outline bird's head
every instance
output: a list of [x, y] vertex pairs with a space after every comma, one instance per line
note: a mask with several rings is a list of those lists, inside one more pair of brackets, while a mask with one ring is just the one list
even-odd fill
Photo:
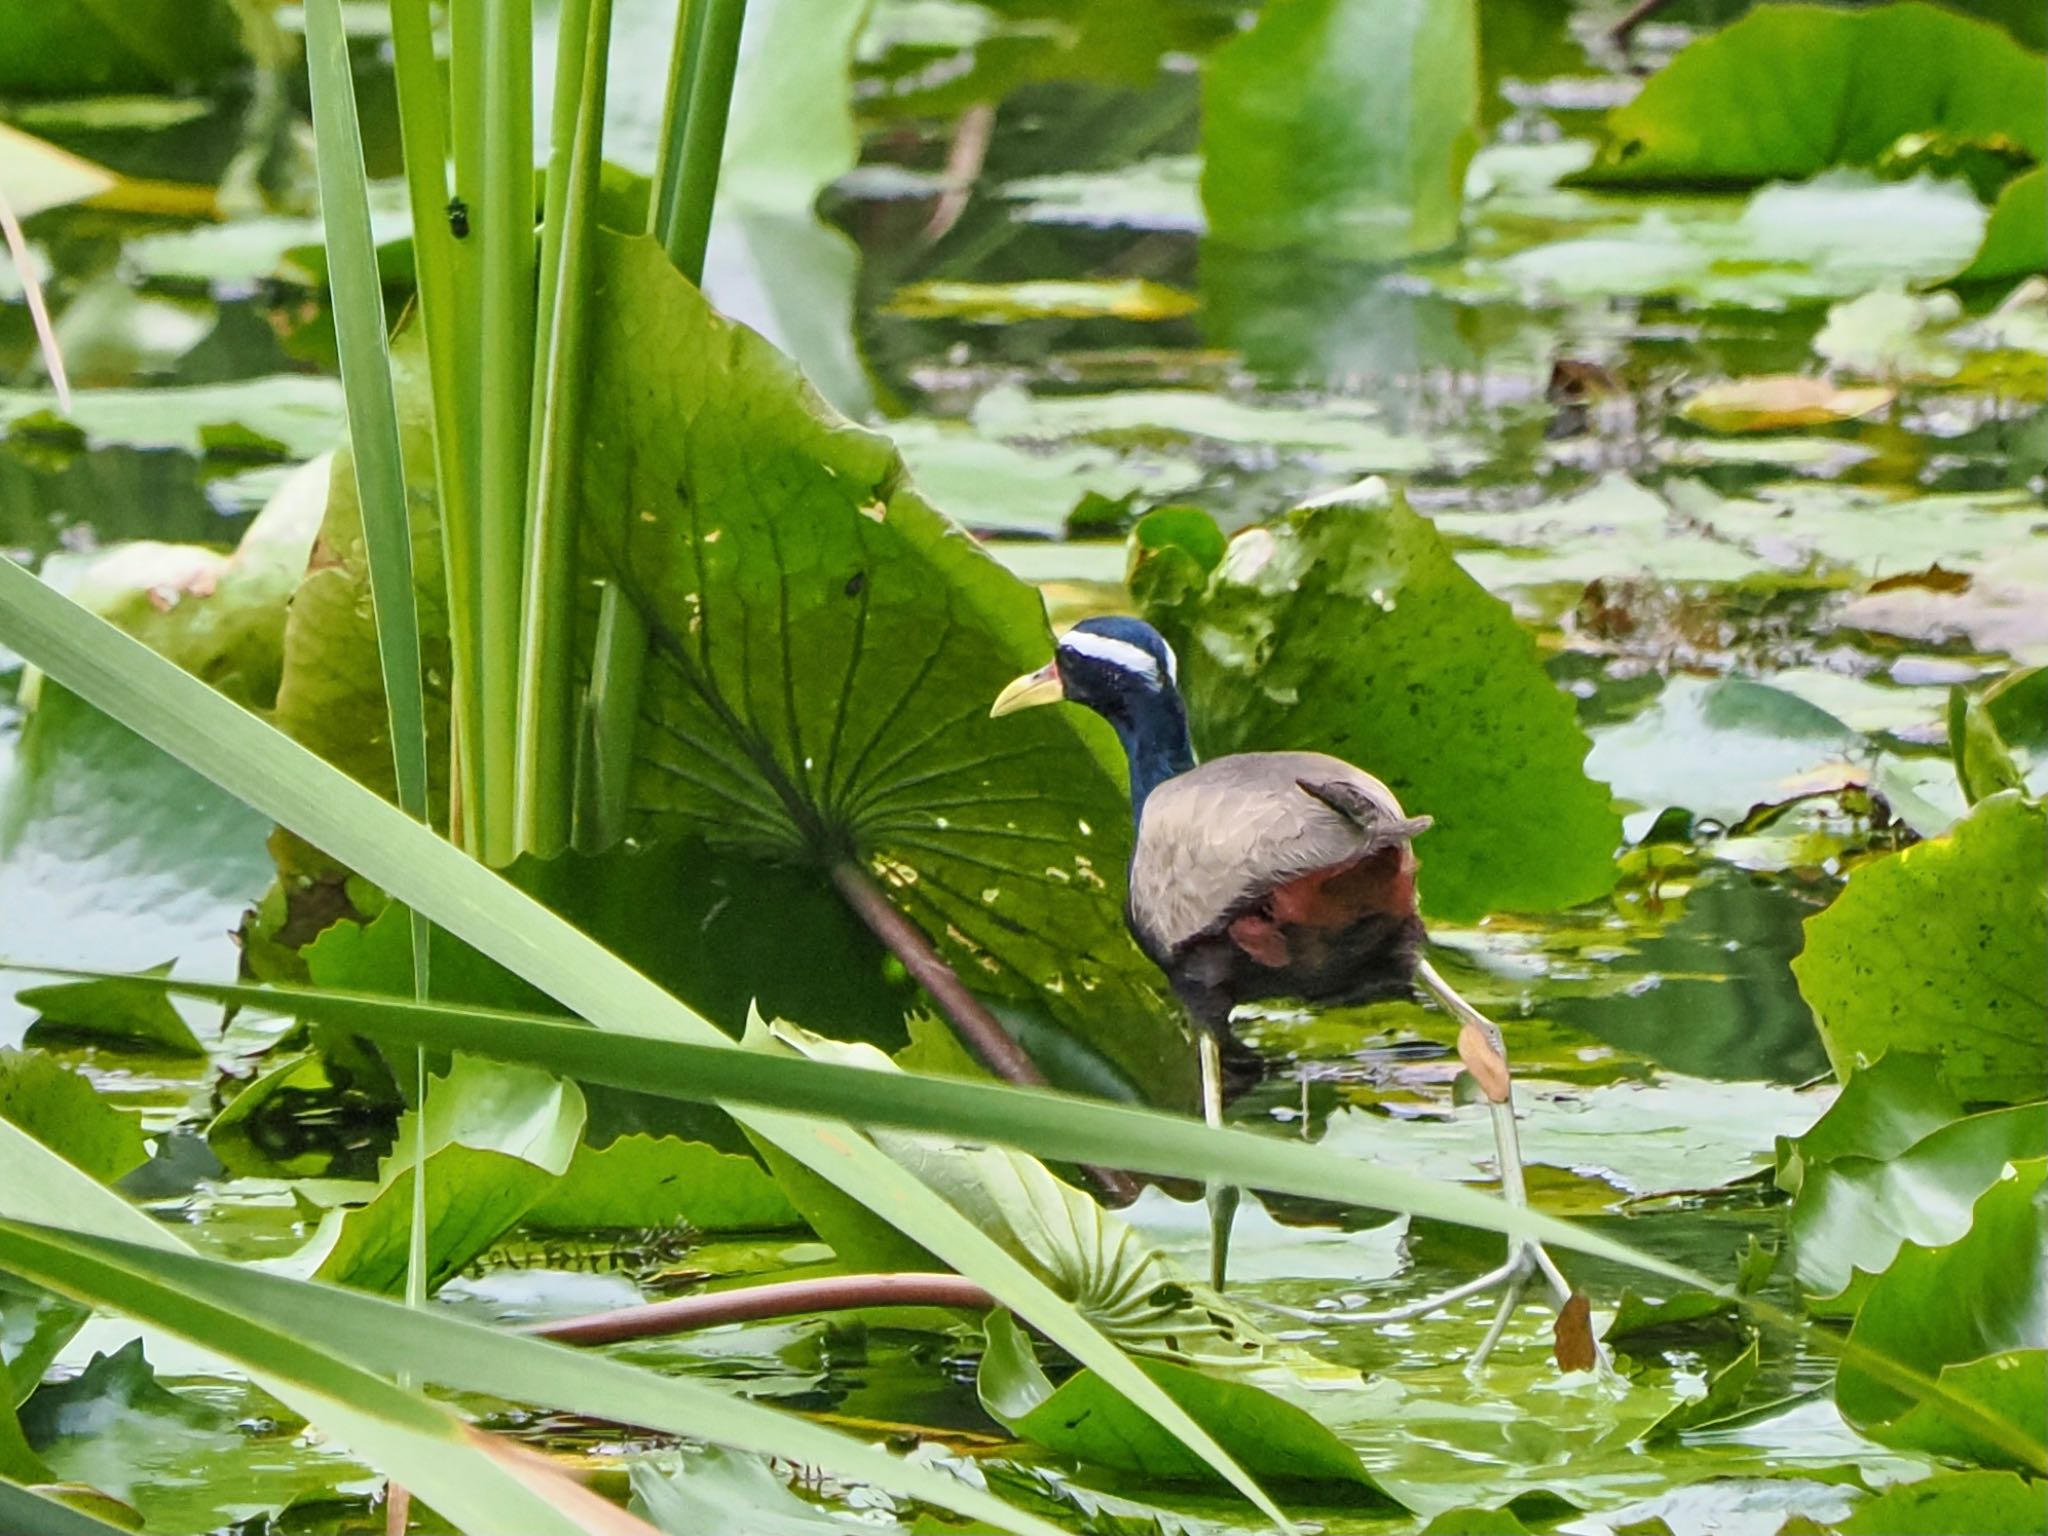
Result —
[[1053, 660], [1040, 670], [1018, 678], [1003, 689], [990, 709], [993, 717], [1025, 708], [1064, 700], [1084, 705], [1120, 727], [1133, 726], [1156, 712], [1181, 717], [1176, 657], [1164, 638], [1148, 624], [1131, 617], [1112, 616], [1084, 619], [1059, 639]]

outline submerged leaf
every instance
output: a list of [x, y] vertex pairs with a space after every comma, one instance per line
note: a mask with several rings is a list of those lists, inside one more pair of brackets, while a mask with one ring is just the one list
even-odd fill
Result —
[[1613, 885], [1619, 826], [1606, 789], [1586, 774], [1587, 743], [1568, 697], [1553, 685], [1511, 612], [1462, 571], [1431, 525], [1398, 500], [1315, 505], [1236, 535], [1204, 585], [1196, 582], [1199, 563], [1178, 551], [1142, 551], [1131, 590], [1180, 655], [1197, 748], [1207, 757], [1242, 750], [1318, 749], [1355, 762], [1389, 784], [1410, 814], [1432, 816], [1435, 825], [1418, 840], [1420, 894], [1426, 914], [1461, 921], [1499, 910], [1541, 911], [1591, 899]]

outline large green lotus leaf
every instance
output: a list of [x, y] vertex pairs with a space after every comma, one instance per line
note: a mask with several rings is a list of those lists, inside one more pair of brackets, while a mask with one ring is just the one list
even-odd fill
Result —
[[0, 18], [0, 91], [9, 96], [69, 96], [190, 86], [213, 79], [245, 62], [243, 25], [231, 0], [124, 0], [118, 5], [92, 0], [48, 0], [34, 5], [6, 7]]
[[619, 1137], [603, 1147], [579, 1146], [567, 1171], [521, 1218], [527, 1227], [552, 1230], [655, 1228], [685, 1223], [705, 1233], [795, 1226], [801, 1218], [784, 1194], [754, 1159], [721, 1152], [700, 1142], [635, 1134]]
[[1975, 1200], [1997, 1179], [2006, 1161], [2035, 1154], [2048, 1138], [2048, 1109], [2036, 1104], [1970, 1115], [1942, 1078], [1940, 1057], [1893, 1050], [1853, 1075], [1824, 1116], [1802, 1136], [1779, 1138], [1776, 1183], [1794, 1199], [1789, 1222], [1800, 1280], [1813, 1292], [1836, 1292], [1826, 1303], [1830, 1311], [1851, 1316], [1863, 1297], [1860, 1283], [1886, 1268], [1903, 1239], [1930, 1246], [1955, 1240], [1968, 1229]]
[[[1969, 1231], [1974, 1203], [1997, 1181], [2007, 1162], [2048, 1153], [2048, 1105], [2039, 1103], [1962, 1116], [1892, 1155], [1837, 1157], [1807, 1162], [1789, 1223], [1801, 1284], [1828, 1296], [1843, 1292], [1858, 1276], [1884, 1272], [1904, 1241], [1929, 1246], [1953, 1242]], [[1907, 1057], [1928, 1075], [1921, 1080], [1938, 1094], [1938, 1063], [1922, 1057]], [[1878, 1069], [1866, 1069], [1851, 1080], [1856, 1087]]]
[[1430, 916], [1466, 921], [1498, 910], [1544, 911], [1597, 897], [1613, 885], [1620, 828], [1607, 791], [1585, 772], [1587, 739], [1509, 609], [1463, 572], [1431, 524], [1397, 499], [1387, 504], [1319, 504], [1238, 534], [1207, 579], [1186, 544], [1141, 553], [1132, 592], [1178, 650], [1198, 750], [1206, 757], [1246, 750], [1311, 749], [1350, 759], [1388, 783], [1410, 813], [1431, 815], [1436, 823], [1419, 841], [1421, 901]]
[[1262, 11], [1254, 28], [1217, 50], [1205, 68], [1202, 121], [1202, 196], [1211, 238], [1246, 251], [1307, 248], [1328, 256], [1380, 262], [1450, 245], [1458, 236], [1465, 169], [1479, 143], [1478, 7], [1473, 0], [1279, 0]]
[[[438, 1285], [476, 1258], [520, 1219], [570, 1167], [584, 1122], [584, 1100], [576, 1086], [532, 1069], [506, 1066], [457, 1055], [447, 1076], [430, 1081], [425, 1123], [429, 1285]], [[392, 1151], [382, 1164], [374, 1192], [363, 1206], [329, 1211], [306, 1246], [282, 1262], [288, 1271], [395, 1295], [405, 1283], [417, 1148], [416, 1111], [400, 1119]]]
[[118, 1108], [101, 1097], [87, 1078], [70, 1070], [42, 1052], [0, 1049], [0, 1115], [103, 1183], [117, 1180], [148, 1160], [138, 1114]]
[[[870, 1134], [878, 1147], [973, 1221], [988, 1236], [1029, 1267], [1126, 1351], [1220, 1376], [1290, 1383], [1357, 1378], [1267, 1334], [1234, 1302], [1192, 1282], [1136, 1229], [1026, 1153], [880, 1129]], [[887, 1225], [831, 1189], [784, 1177], [792, 1165], [786, 1156], [764, 1145], [762, 1151], [793, 1202], [848, 1266], [903, 1268], [932, 1266]], [[815, 1060], [895, 1072], [901, 1070], [872, 1046], [836, 1042], [784, 1022], [749, 1030], [751, 1047], [794, 1051]]]
[[[890, 973], [887, 954], [827, 887], [791, 865], [759, 862], [692, 837], [641, 848], [622, 846], [598, 855], [521, 860], [508, 868], [508, 878], [735, 1036], [743, 1031], [749, 1008], [828, 1023], [841, 1036], [893, 1046], [904, 1040], [904, 1013], [916, 1003], [916, 989]], [[369, 925], [336, 924], [306, 951], [311, 979], [318, 985], [401, 995], [410, 990], [409, 922], [396, 908], [379, 913]], [[436, 931], [432, 960], [436, 997], [493, 1007], [558, 1012], [544, 995], [458, 940]], [[793, 934], [801, 934], [802, 964], [790, 964]]]
[[1888, 1159], [1902, 1154], [1928, 1136], [1963, 1117], [1965, 1109], [1941, 1078], [1939, 1058], [1894, 1050], [1849, 1078], [1826, 1113], [1805, 1133], [1778, 1143], [1776, 1184], [1789, 1195], [1800, 1196], [1808, 1170], [1840, 1158]]
[[987, 706], [1008, 679], [1043, 663], [1052, 648], [1040, 600], [916, 494], [889, 442], [833, 416], [772, 347], [713, 312], [653, 241], [604, 235], [597, 249], [583, 490], [585, 575], [613, 575], [641, 609], [653, 634], [633, 782], [638, 805], [663, 826], [685, 826], [719, 845], [810, 869], [820, 881], [841, 860], [863, 867], [971, 983], [998, 996], [1041, 998], [1060, 1021], [1168, 1100], [1187, 1091], [1189, 1051], [1152, 971], [1125, 933], [1121, 911], [1130, 817], [1106, 741], [1082, 735], [1073, 711], [1043, 711], [992, 722]]
[[[1872, 1286], [1850, 1334], [1850, 1340], [1944, 1381], [2018, 1429], [2037, 1448], [2031, 1459], [2037, 1468], [2048, 1453], [2048, 1230], [2041, 1197], [2045, 1161], [2039, 1157], [2016, 1163], [1978, 1200], [1968, 1233], [1944, 1247], [1906, 1246]], [[1836, 1382], [1836, 1400], [1851, 1423], [1881, 1441], [1994, 1464], [2011, 1464], [2013, 1456], [1947, 1414], [1934, 1402], [1919, 1403], [1845, 1359]]]
[[[1215, 1474], [1092, 1373], [1083, 1371], [1055, 1388], [1039, 1365], [1028, 1337], [1007, 1312], [997, 1311], [986, 1321], [987, 1346], [977, 1373], [977, 1392], [985, 1409], [1013, 1432], [1062, 1456], [1161, 1482], [1212, 1482]], [[1309, 1410], [1244, 1382], [1227, 1380], [1156, 1360], [1143, 1360], [1140, 1366], [1261, 1481], [1325, 1485], [1325, 1491], [1342, 1490], [1348, 1501], [1389, 1506], [1398, 1502], [1375, 1482], [1355, 1453]]]
[[[229, 938], [246, 903], [270, 881], [266, 820], [60, 688], [45, 683], [33, 713], [13, 741], [0, 734], [0, 912], [5, 914], [5, 950], [8, 960], [89, 969], [139, 971], [177, 956], [183, 974], [233, 975], [235, 952]], [[12, 1001], [13, 986], [0, 987], [0, 1038], [8, 1038], [33, 1015]]]
[[2040, 158], [2048, 148], [2041, 107], [2042, 60], [1995, 26], [1910, 0], [1855, 11], [1802, 3], [1760, 6], [1726, 29], [1686, 47], [1629, 102], [1608, 114], [1605, 145], [1585, 179], [1617, 182], [1738, 183], [1804, 178], [1838, 165], [1876, 166], [1904, 135], [1926, 134], [1961, 143], [2010, 143]]
[[2048, 169], [2037, 167], [2005, 185], [1994, 205], [1979, 249], [1969, 265], [1957, 274], [1957, 281], [1975, 282], [2018, 277], [2048, 269]]
[[2048, 944], [2048, 875], [2043, 866], [2048, 823], [2041, 806], [2010, 791], [1983, 801], [1946, 835], [1857, 868], [1838, 900], [1805, 923], [1806, 946], [1792, 964], [1837, 1074], [1846, 1079], [1892, 1049], [1938, 1056], [1949, 1088], [1964, 1101], [2023, 1102], [2040, 1097], [2048, 1066], [2048, 1041], [2040, 1027], [2048, 996], [2040, 959]]
[[1966, 1531], [1971, 1536], [2036, 1536], [2048, 1519], [2042, 1487], [2009, 1472], [1967, 1471], [1941, 1473], [1922, 1480], [1888, 1488], [1832, 1528], [1840, 1536], [1953, 1536]]
[[1655, 701], [1630, 721], [1598, 732], [1586, 770], [1609, 783], [1618, 797], [1637, 807], [1625, 824], [1630, 838], [1640, 838], [1666, 809], [1677, 807], [1733, 826], [1754, 809], [1863, 782], [1872, 750], [1864, 738], [1829, 713], [1795, 695], [1759, 682], [1730, 677], [1708, 680], [1682, 675], [1671, 678]]

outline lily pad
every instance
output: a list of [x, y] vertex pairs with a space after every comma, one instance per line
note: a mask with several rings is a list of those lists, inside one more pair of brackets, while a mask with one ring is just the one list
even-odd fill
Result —
[[[1436, 823], [1419, 843], [1421, 896], [1427, 913], [1457, 921], [1499, 910], [1545, 910], [1593, 898], [1612, 886], [1618, 826], [1605, 789], [1586, 775], [1586, 743], [1568, 698], [1553, 686], [1509, 610], [1463, 572], [1430, 523], [1397, 499], [1311, 506], [1237, 535], [1212, 571], [1182, 542], [1142, 557], [1132, 578], [1132, 593], [1178, 650], [1198, 749], [1207, 757], [1240, 750], [1311, 749], [1355, 760], [1389, 784], [1411, 814], [1431, 815]], [[1526, 812], [1532, 800], [1547, 808], [1536, 822]], [[1512, 861], [1498, 856], [1507, 844], [1521, 851]]]
[[[1524, 1162], [1594, 1178], [1630, 1196], [1712, 1189], [1755, 1176], [1770, 1166], [1755, 1150], [1773, 1135], [1795, 1135], [1811, 1126], [1828, 1104], [1827, 1094], [1762, 1083], [1730, 1083], [1666, 1076], [1651, 1084], [1615, 1083], [1572, 1094], [1535, 1091], [1526, 1085], [1517, 1102]], [[1348, 1107], [1331, 1115], [1323, 1141], [1334, 1150], [1433, 1177], [1471, 1182], [1493, 1178], [1494, 1142], [1488, 1113], [1476, 1105], [1438, 1115], [1397, 1117]]]
[[283, 374], [222, 384], [74, 391], [70, 411], [59, 416], [54, 395], [42, 391], [0, 390], [0, 429], [13, 436], [81, 437], [87, 445], [176, 449], [193, 455], [263, 461], [301, 461], [332, 448], [343, 432], [343, 397], [338, 379], [308, 374]]
[[1570, 298], [1673, 296], [1717, 304], [1768, 307], [1854, 296], [1887, 281], [1936, 281], [1970, 260], [1982, 241], [1987, 215], [1965, 185], [1924, 177], [1885, 183], [1865, 171], [1834, 171], [1799, 184], [1768, 186], [1734, 207], [1647, 201], [1635, 217], [1520, 251], [1494, 262], [1474, 260], [1472, 273], [1542, 295]]
[[586, 574], [610, 573], [639, 606], [653, 636], [632, 792], [653, 824], [691, 829], [717, 844], [809, 869], [820, 882], [842, 861], [872, 877], [972, 984], [999, 997], [1042, 998], [1057, 1020], [1169, 1098], [1184, 1089], [1190, 1052], [1153, 971], [1126, 934], [1121, 912], [1128, 818], [1109, 743], [1082, 734], [1070, 711], [992, 722], [987, 703], [1010, 677], [1042, 663], [1051, 648], [1040, 600], [916, 494], [888, 441], [832, 417], [773, 349], [711, 311], [653, 241], [604, 236], [597, 245], [583, 523]]
[[895, 1536], [910, 1529], [897, 1522], [874, 1519], [876, 1511], [836, 1512], [801, 1498], [761, 1457], [707, 1445], [691, 1452], [671, 1469], [645, 1461], [635, 1462], [630, 1471], [631, 1509], [667, 1536], [705, 1536], [712, 1532], [746, 1532], [750, 1536]]
[[1215, 52], [1205, 68], [1202, 122], [1202, 194], [1211, 238], [1242, 250], [1309, 249], [1330, 257], [1380, 262], [1450, 245], [1459, 233], [1464, 172], [1478, 145], [1480, 102], [1477, 9], [1469, 0], [1282, 0], [1260, 12], [1256, 25]]
[[1908, 0], [1854, 11], [1807, 4], [1759, 6], [1730, 26], [1685, 48], [1628, 103], [1609, 114], [1601, 154], [1582, 176], [1587, 181], [1751, 184], [1772, 179], [1798, 179], [1842, 165], [1871, 166], [1883, 161], [1904, 134], [1930, 134], [1963, 143], [2013, 144], [2038, 159], [2048, 150], [2040, 106], [2042, 61], [1997, 26]]
[[1888, 1489], [1858, 1506], [1854, 1513], [1831, 1528], [1840, 1536], [1949, 1536], [1965, 1531], [1974, 1536], [2032, 1536], [2042, 1528], [2044, 1495], [2041, 1487], [2009, 1472], [1969, 1471], [1944, 1473]]
[[[1958, 1240], [1969, 1230], [1973, 1207], [2009, 1162], [2048, 1151], [2048, 1104], [2032, 1104], [1961, 1116], [1890, 1156], [1841, 1156], [1822, 1160], [1803, 1150], [1805, 1165], [1789, 1223], [1801, 1283], [1823, 1296], [1844, 1293], [1861, 1273], [1870, 1276], [1886, 1270], [1904, 1242], [1936, 1247]], [[1923, 1068], [1936, 1066], [1925, 1058], [1906, 1057]], [[1856, 1085], [1878, 1069], [1857, 1073]]]
[[1871, 751], [1864, 738], [1818, 707], [1767, 684], [1740, 678], [1703, 679], [1683, 675], [1672, 678], [1654, 702], [1630, 722], [1598, 732], [1586, 769], [1638, 808], [1624, 824], [1632, 840], [1643, 836], [1661, 812], [1675, 807], [1731, 825], [1741, 822], [1754, 809], [1866, 782]]
[[67, 1381], [46, 1383], [23, 1403], [19, 1417], [29, 1443], [47, 1461], [59, 1479], [80, 1481], [149, 1511], [151, 1480], [167, 1461], [217, 1454], [241, 1439], [223, 1414], [207, 1403], [163, 1386], [145, 1358], [142, 1339], [134, 1339], [112, 1354], [95, 1354], [82, 1372]]
[[[0, 738], [0, 911], [6, 912], [6, 959], [86, 969], [136, 971], [178, 956], [185, 974], [233, 975], [235, 953], [229, 937], [244, 907], [270, 880], [269, 822], [63, 690], [46, 683], [9, 759]], [[12, 1002], [0, 1006], [0, 1037], [32, 1016]]]
[[0, 21], [0, 90], [11, 96], [52, 96], [187, 86], [207, 82], [245, 62], [243, 24], [230, 0], [135, 0], [110, 13], [88, 0], [53, 0], [49, 3], [11, 10]]
[[[1055, 1389], [1038, 1364], [1027, 1336], [1007, 1312], [997, 1311], [987, 1322], [987, 1346], [977, 1374], [977, 1390], [985, 1410], [1015, 1433], [1063, 1456], [1164, 1482], [1212, 1483], [1215, 1475], [1122, 1396], [1085, 1370]], [[1325, 1493], [1344, 1492], [1352, 1502], [1399, 1507], [1365, 1469], [1358, 1456], [1307, 1410], [1245, 1382], [1223, 1380], [1158, 1360], [1140, 1360], [1140, 1367], [1261, 1481], [1319, 1485]]]
[[1687, 419], [1710, 430], [1725, 433], [1767, 432], [1808, 428], [1854, 420], [1880, 412], [1894, 401], [1894, 391], [1879, 386], [1843, 387], [1818, 378], [1796, 375], [1769, 375], [1713, 385], [1692, 395], [1681, 409]]
[[[93, 980], [24, 989], [16, 994], [19, 1003], [40, 1015], [25, 1037], [31, 1043], [85, 1043], [168, 1056], [205, 1059], [206, 1049], [163, 991], [135, 986], [116, 980]], [[153, 972], [159, 976], [170, 969], [167, 964]]]
[[1994, 205], [1980, 247], [1968, 266], [1955, 275], [1958, 282], [1976, 282], [2038, 273], [2048, 266], [2048, 169], [2038, 167], [2006, 184]]
[[1041, 318], [1106, 318], [1130, 321], [1153, 321], [1179, 318], [1195, 311], [1200, 303], [1193, 294], [1143, 279], [1025, 281], [999, 284], [958, 281], [923, 281], [899, 290], [884, 312], [912, 319], [957, 319], [970, 322], [1001, 323]]
[[1964, 1101], [2022, 1102], [2039, 1097], [2048, 1068], [2048, 1046], [2038, 1025], [2048, 1002], [2039, 960], [2048, 944], [2048, 891], [2043, 852], [2048, 826], [2041, 806], [2009, 791], [1984, 801], [1946, 835], [1861, 867], [1832, 906], [1806, 921], [1806, 949], [1792, 964], [1835, 1069], [1845, 1080], [1892, 1049], [1939, 1057], [1948, 1087]]
[[[533, 1070], [488, 1063], [457, 1055], [447, 1076], [430, 1081], [426, 1111], [429, 1286], [438, 1285], [476, 1258], [514, 1224], [569, 1169], [584, 1121], [584, 1101], [577, 1087]], [[404, 1287], [418, 1140], [415, 1111], [402, 1119], [372, 1195], [363, 1206], [328, 1211], [307, 1245], [282, 1263], [293, 1273], [392, 1294]]]
[[579, 1145], [565, 1174], [521, 1217], [527, 1227], [548, 1230], [633, 1229], [665, 1227], [683, 1222], [704, 1233], [797, 1226], [800, 1216], [772, 1179], [754, 1160], [677, 1138], [636, 1134], [623, 1136], [602, 1147]]
[[70, 1070], [40, 1051], [0, 1050], [0, 1115], [101, 1182], [114, 1182], [147, 1160], [139, 1116], [102, 1099], [89, 1079]]
[[2048, 1422], [2048, 1234], [2040, 1199], [2045, 1163], [2039, 1158], [2017, 1163], [1977, 1201], [1970, 1229], [1960, 1240], [1939, 1248], [1907, 1244], [1870, 1289], [1849, 1339], [1941, 1380], [2008, 1424], [2034, 1448], [2024, 1460], [1945, 1412], [1937, 1402], [1918, 1402], [1846, 1359], [1837, 1380], [1836, 1399], [1851, 1422], [1881, 1441], [1998, 1465], [2037, 1466], [2048, 1452], [2042, 1426]]

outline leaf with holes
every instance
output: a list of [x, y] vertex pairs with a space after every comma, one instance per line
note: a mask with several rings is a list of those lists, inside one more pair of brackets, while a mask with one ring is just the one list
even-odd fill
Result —
[[972, 985], [1001, 998], [1042, 994], [1057, 1018], [1140, 1080], [1182, 1090], [1187, 1052], [1150, 969], [1125, 936], [1121, 915], [1129, 820], [1106, 740], [1081, 734], [1073, 717], [1050, 711], [993, 725], [987, 707], [1007, 680], [1043, 662], [1051, 649], [1040, 599], [921, 498], [888, 441], [836, 417], [766, 342], [715, 313], [651, 241], [605, 235], [599, 246], [583, 493], [585, 574], [615, 576], [644, 615], [653, 634], [633, 790], [651, 820], [827, 876], [845, 862], [867, 870]]

